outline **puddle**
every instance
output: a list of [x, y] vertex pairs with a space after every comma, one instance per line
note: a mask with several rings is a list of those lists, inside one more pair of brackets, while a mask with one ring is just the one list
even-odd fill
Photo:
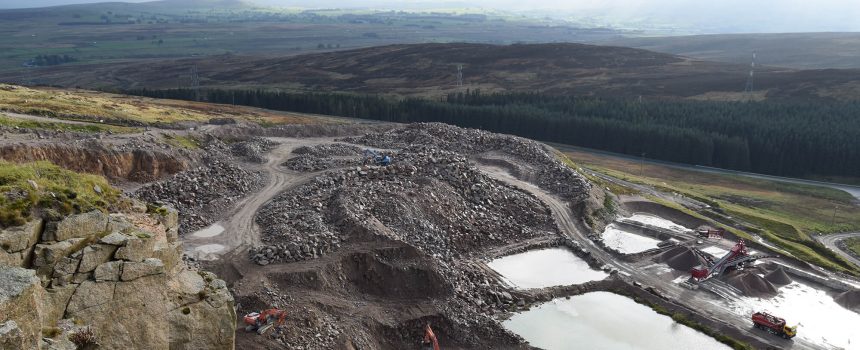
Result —
[[669, 220], [661, 218], [656, 216], [640, 214], [635, 214], [626, 219], [670, 230], [681, 233], [691, 231], [683, 226]]
[[219, 252], [225, 249], [226, 248], [222, 245], [218, 244], [205, 244], [207, 245], [202, 245], [195, 248], [194, 251], [197, 252], [205, 254], [210, 254]]
[[520, 335], [532, 345], [546, 350], [579, 349], [615, 350], [636, 349], [652, 350], [683, 349], [721, 350], [730, 348], [703, 334], [673, 321], [670, 317], [658, 314], [646, 306], [638, 304], [626, 297], [607, 292], [591, 292], [566, 299], [556, 299], [524, 312], [515, 315], [503, 322], [504, 327]]
[[794, 282], [779, 289], [779, 294], [771, 299], [764, 299], [741, 297], [739, 302], [728, 304], [732, 311], [740, 315], [747, 316], [756, 311], [767, 311], [779, 317], [785, 318], [789, 325], [799, 325], [796, 338], [802, 339], [818, 345], [844, 349], [860, 349], [860, 333], [856, 329], [860, 323], [860, 315], [843, 307], [835, 302], [832, 297], [822, 290], [814, 288], [804, 283]]
[[204, 228], [199, 230], [191, 234], [192, 237], [207, 238], [217, 236], [221, 234], [226, 229], [218, 223], [216, 223]]
[[511, 284], [520, 289], [538, 288], [563, 285], [581, 284], [590, 281], [601, 280], [609, 275], [605, 272], [593, 269], [584, 261], [565, 248], [551, 248], [547, 249], [535, 250], [496, 259], [490, 262], [488, 266], [503, 276]]
[[632, 233], [626, 231], [613, 224], [609, 224], [602, 234], [602, 238], [605, 245], [624, 254], [631, 254], [641, 252], [650, 249], [657, 248], [657, 245], [660, 241], [656, 239]]

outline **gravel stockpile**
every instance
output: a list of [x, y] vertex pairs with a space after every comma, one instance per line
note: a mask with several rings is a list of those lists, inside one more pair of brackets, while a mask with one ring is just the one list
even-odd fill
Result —
[[537, 172], [532, 176], [537, 179], [541, 188], [558, 195], [575, 204], [584, 201], [588, 195], [590, 185], [582, 176], [562, 162], [543, 145], [534, 141], [509, 135], [497, 134], [475, 129], [466, 129], [439, 123], [417, 123], [386, 132], [344, 139], [348, 142], [369, 145], [374, 147], [403, 149], [413, 145], [429, 146], [470, 156], [488, 152], [499, 152], [507, 154], [529, 164]]
[[791, 284], [792, 280], [781, 266], [779, 267], [763, 276], [765, 279], [775, 285], [780, 286]]
[[230, 146], [232, 155], [249, 162], [256, 163], [265, 163], [266, 161], [265, 154], [279, 144], [268, 139], [260, 138], [255, 138], [250, 140], [236, 143]]
[[657, 262], [663, 262], [677, 270], [689, 272], [692, 269], [701, 264], [693, 251], [689, 247], [683, 246], [677, 246], [663, 253], [657, 257]]
[[775, 296], [778, 292], [777, 288], [771, 283], [761, 276], [751, 271], [735, 271], [727, 276], [726, 281], [729, 284], [740, 290], [745, 295], [755, 297], [768, 297]]
[[150, 202], [159, 202], [171, 204], [180, 211], [180, 234], [191, 233], [216, 221], [240, 199], [249, 193], [260, 188], [263, 184], [261, 173], [245, 170], [229, 162], [215, 158], [203, 159], [202, 164], [206, 165], [178, 173], [169, 178], [162, 181], [151, 183], [136, 190], [132, 195], [137, 198]]
[[361, 156], [364, 150], [357, 146], [340, 143], [331, 143], [329, 144], [325, 144], [310, 146], [304, 146], [294, 149], [292, 153], [299, 155], [302, 154], [310, 155], [320, 157], [345, 156]]
[[468, 162], [465, 156], [429, 147], [412, 146], [399, 153], [396, 164], [387, 167], [361, 166], [320, 175], [307, 184], [279, 195], [259, 212], [256, 220], [263, 230], [262, 239], [265, 245], [250, 250], [251, 259], [261, 265], [293, 262], [319, 258], [339, 249], [344, 244], [380, 239], [404, 242], [433, 258], [460, 299], [478, 309], [491, 313], [521, 302], [500, 287], [493, 285], [483, 272], [464, 262], [463, 258], [480, 257], [485, 250], [530, 238], [556, 236], [557, 228], [547, 207], [529, 194], [487, 177]]
[[844, 307], [852, 310], [856, 312], [860, 312], [860, 290], [852, 290], [854, 291], [849, 291], [838, 294], [834, 299], [836, 302]]

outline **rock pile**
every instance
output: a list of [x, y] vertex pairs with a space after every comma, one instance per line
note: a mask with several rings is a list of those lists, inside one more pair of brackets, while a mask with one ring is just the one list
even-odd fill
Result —
[[165, 180], [148, 184], [135, 191], [132, 195], [137, 198], [150, 202], [168, 203], [180, 210], [180, 234], [193, 232], [209, 225], [224, 215], [225, 211], [231, 208], [235, 202], [249, 193], [258, 189], [264, 184], [263, 175], [259, 172], [246, 170], [227, 161], [212, 157], [202, 161], [206, 165], [176, 174]]
[[252, 259], [258, 263], [289, 262], [313, 258], [337, 248], [341, 242], [361, 230], [406, 242], [444, 260], [471, 254], [481, 248], [502, 245], [515, 241], [554, 233], [556, 228], [544, 204], [528, 194], [485, 176], [459, 154], [428, 147], [414, 146], [399, 152], [397, 164], [386, 167], [362, 166], [321, 175], [308, 184], [282, 194], [262, 209], [257, 219], [263, 229], [263, 240], [267, 245], [252, 250]]
[[531, 175], [537, 180], [540, 187], [558, 195], [574, 204], [582, 203], [588, 196], [590, 185], [582, 176], [561, 161], [544, 146], [534, 141], [509, 135], [498, 134], [475, 129], [460, 128], [441, 123], [416, 123], [385, 132], [344, 139], [348, 142], [386, 148], [405, 148], [411, 145], [420, 145], [429, 146], [466, 155], [475, 155], [488, 152], [500, 152], [516, 158], [531, 166], [536, 173]]
[[663, 262], [676, 270], [688, 272], [692, 269], [700, 264], [700, 262], [693, 251], [689, 247], [683, 246], [677, 246], [659, 255], [656, 259], [657, 262]]
[[778, 266], [777, 268], [763, 276], [764, 278], [771, 283], [778, 286], [788, 285], [788, 284], [792, 283], [792, 279], [786, 273], [782, 266]]
[[838, 294], [834, 299], [837, 303], [848, 309], [853, 310], [856, 312], [860, 312], [860, 290], [853, 290]]
[[294, 171], [308, 172], [325, 170], [350, 166], [362, 165], [362, 150], [358, 147], [340, 143], [332, 143], [309, 146], [304, 146], [296, 148], [292, 153], [297, 155], [289, 160], [282, 165]]
[[[178, 224], [177, 212], [170, 208], [162, 208], [152, 213], [134, 212], [108, 215], [98, 211], [69, 216], [59, 221], [43, 223], [39, 220], [18, 228], [0, 231], [1, 250], [6, 259], [0, 263], [0, 313], [6, 322], [0, 325], [0, 344], [15, 344], [9, 348], [32, 349], [61, 349], [76, 348], [68, 339], [68, 332], [76, 328], [59, 326], [63, 324], [91, 326], [101, 348], [138, 348], [144, 344], [150, 348], [193, 349], [233, 349], [236, 318], [232, 298], [224, 283], [211, 274], [190, 269], [181, 260], [181, 249], [177, 234]], [[54, 335], [43, 335], [42, 329], [55, 329]], [[23, 250], [26, 259], [17, 259]]]
[[249, 162], [256, 163], [265, 163], [266, 159], [264, 155], [276, 147], [277, 143], [265, 138], [254, 138], [247, 141], [237, 142], [230, 146], [232, 155]]
[[776, 287], [764, 278], [752, 271], [735, 271], [727, 276], [726, 281], [729, 284], [740, 290], [745, 295], [755, 297], [771, 297], [777, 295], [778, 291]]
[[323, 144], [311, 146], [302, 146], [294, 149], [292, 153], [299, 155], [305, 154], [320, 157], [347, 156], [358, 156], [362, 155], [363, 150], [357, 146], [340, 143], [330, 143], [328, 144]]

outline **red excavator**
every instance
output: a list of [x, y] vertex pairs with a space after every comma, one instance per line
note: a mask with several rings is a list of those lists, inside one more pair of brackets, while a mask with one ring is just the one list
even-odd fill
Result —
[[244, 323], [246, 324], [245, 331], [252, 331], [256, 330], [257, 333], [261, 335], [263, 334], [275, 325], [280, 326], [284, 324], [287, 312], [276, 308], [272, 308], [258, 312], [253, 312], [248, 314], [243, 317]]
[[423, 350], [440, 350], [439, 344], [437, 339], [429, 323], [425, 327], [425, 333], [422, 345]]

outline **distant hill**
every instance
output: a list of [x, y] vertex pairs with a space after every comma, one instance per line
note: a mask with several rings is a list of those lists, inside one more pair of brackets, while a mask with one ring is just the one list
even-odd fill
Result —
[[[486, 91], [540, 91], [551, 94], [645, 97], [673, 97], [727, 100], [748, 99], [743, 92], [748, 73], [748, 65], [710, 62], [633, 48], [571, 44], [533, 44], [499, 45], [455, 43], [436, 44], [394, 45], [288, 57], [254, 57], [238, 55], [224, 55], [189, 59], [119, 62], [110, 64], [62, 66], [38, 68], [35, 80], [46, 84], [114, 89], [145, 88], [171, 88], [189, 86], [191, 68], [196, 66], [202, 87], [261, 87], [291, 89], [437, 96], [443, 93], [468, 88]], [[757, 70], [754, 98], [817, 98], [857, 99], [860, 94], [860, 70], [800, 70], [766, 67]], [[457, 66], [462, 66], [464, 88], [457, 88]], [[22, 79], [20, 75], [0, 74], [0, 80]]]
[[615, 39], [599, 42], [600, 44], [632, 47], [714, 61], [744, 64], [749, 64], [752, 52], [757, 52], [757, 60], [759, 64], [801, 69], [818, 69], [829, 68], [852, 69], [860, 68], [860, 33], [782, 33], [778, 34], [752, 34], [706, 35]]

